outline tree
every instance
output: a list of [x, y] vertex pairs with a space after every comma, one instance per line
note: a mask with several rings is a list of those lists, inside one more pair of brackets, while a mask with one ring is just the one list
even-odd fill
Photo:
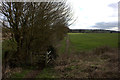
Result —
[[70, 7], [66, 5], [65, 1], [61, 1], [63, 2], [3, 2], [2, 5], [2, 14], [4, 14], [5, 18], [9, 24], [7, 25], [4, 24], [4, 21], [3, 23], [4, 27], [10, 30], [10, 31], [13, 40], [14, 39], [16, 41], [17, 45], [17, 50], [15, 54], [18, 58], [19, 59], [18, 62], [23, 62], [22, 60], [28, 61], [29, 60], [25, 58], [27, 57], [30, 58], [30, 53], [35, 54], [33, 53], [37, 53], [41, 54], [41, 51], [47, 51], [48, 46], [54, 46], [59, 40], [63, 39], [63, 38], [66, 33], [66, 26], [67, 28], [69, 24], [67, 23], [71, 20], [70, 11]]

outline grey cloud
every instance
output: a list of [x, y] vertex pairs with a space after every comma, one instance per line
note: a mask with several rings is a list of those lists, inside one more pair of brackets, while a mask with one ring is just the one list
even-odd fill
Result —
[[94, 27], [102, 29], [110, 29], [116, 27], [118, 27], [118, 22], [98, 22], [100, 23], [96, 23], [95, 26], [92, 27]]
[[110, 7], [114, 9], [117, 9], [118, 7], [118, 3], [112, 3], [108, 5]]

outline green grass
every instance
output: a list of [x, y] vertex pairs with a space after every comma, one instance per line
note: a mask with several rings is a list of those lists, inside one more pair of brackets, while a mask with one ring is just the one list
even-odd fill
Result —
[[72, 46], [78, 51], [82, 51], [94, 49], [94, 48], [102, 46], [117, 47], [118, 47], [118, 33], [68, 33], [70, 39], [71, 45]]
[[41, 73], [37, 75], [36, 78], [57, 78], [58, 75], [56, 73], [54, 69], [50, 68], [45, 68], [41, 71], [43, 72], [39, 72]]
[[30, 72], [30, 70], [22, 70], [21, 72], [17, 72], [11, 75], [11, 78], [22, 78], [20, 79], [24, 78], [24, 76]]

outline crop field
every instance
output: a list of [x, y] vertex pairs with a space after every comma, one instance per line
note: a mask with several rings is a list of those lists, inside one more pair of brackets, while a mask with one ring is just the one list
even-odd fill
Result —
[[118, 47], [118, 33], [71, 33], [67, 34], [69, 35], [71, 45], [75, 48], [73, 49], [76, 49], [78, 51], [82, 51], [85, 50], [83, 51], [87, 50], [91, 50], [98, 47], [104, 46], [115, 47], [115, 48]]

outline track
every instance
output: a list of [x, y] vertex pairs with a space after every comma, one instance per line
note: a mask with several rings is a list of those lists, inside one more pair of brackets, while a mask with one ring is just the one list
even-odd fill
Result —
[[65, 54], [68, 54], [69, 52], [69, 46], [70, 42], [69, 39], [69, 35], [67, 35], [66, 39], [66, 43]]

